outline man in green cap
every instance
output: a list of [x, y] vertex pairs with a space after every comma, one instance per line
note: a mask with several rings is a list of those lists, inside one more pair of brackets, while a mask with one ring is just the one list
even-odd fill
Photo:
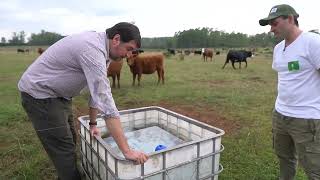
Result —
[[275, 104], [275, 108], [273, 112], [273, 141], [275, 152], [279, 159], [280, 163], [280, 179], [287, 180], [294, 179], [296, 172], [297, 160], [299, 160], [305, 172], [310, 180], [320, 180], [320, 70], [320, 35], [309, 32], [303, 32], [299, 27], [298, 20], [299, 14], [289, 5], [283, 4], [272, 7], [267, 18], [259, 20], [260, 26], [271, 25], [270, 31], [278, 38], [283, 39], [274, 49], [272, 68], [278, 72], [278, 95]]

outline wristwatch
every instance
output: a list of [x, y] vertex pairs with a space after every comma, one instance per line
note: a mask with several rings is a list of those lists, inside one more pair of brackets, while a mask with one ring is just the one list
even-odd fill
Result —
[[92, 125], [97, 125], [97, 121], [93, 122], [89, 122], [90, 127]]

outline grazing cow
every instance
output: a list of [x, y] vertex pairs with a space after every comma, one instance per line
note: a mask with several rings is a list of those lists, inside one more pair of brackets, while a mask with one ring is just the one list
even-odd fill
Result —
[[29, 49], [25, 49], [25, 52], [29, 54], [30, 50]]
[[17, 53], [24, 53], [26, 51], [23, 49], [17, 49]]
[[200, 50], [195, 50], [194, 52], [195, 56], [197, 54], [201, 55], [202, 53], [202, 51]]
[[207, 49], [204, 49], [203, 56], [203, 60], [206, 61], [207, 61], [208, 56], [211, 60], [212, 61], [213, 54], [213, 50], [209, 49], [205, 48]]
[[38, 53], [41, 55], [45, 50], [46, 49], [38, 48]]
[[218, 51], [214, 54], [219, 55], [220, 55], [220, 51]]
[[164, 57], [162, 53], [144, 53], [133, 57], [127, 58], [127, 64], [128, 64], [133, 75], [133, 82], [132, 84], [134, 87], [135, 83], [136, 75], [138, 75], [138, 86], [140, 86], [141, 75], [144, 74], [151, 74], [157, 71], [158, 77], [158, 85], [160, 82], [160, 80], [162, 80], [162, 84], [164, 84]]
[[236, 51], [238, 50], [230, 50], [227, 55], [226, 61], [223, 67], [221, 68], [224, 69], [224, 68], [229, 61], [231, 61], [233, 69], [236, 69], [234, 65], [235, 62], [239, 62], [239, 68], [241, 68], [241, 62], [245, 62], [246, 64], [246, 68], [247, 66], [247, 60], [246, 60], [247, 58], [252, 56], [252, 52], [250, 51], [240, 50]]
[[112, 88], [115, 88], [116, 86], [116, 78], [118, 82], [118, 86], [116, 87], [120, 88], [120, 75], [123, 63], [123, 60], [122, 59], [118, 61], [111, 60], [111, 61], [108, 67], [107, 72], [107, 77], [112, 77], [113, 82], [112, 83]]
[[175, 55], [175, 50], [171, 48], [169, 48], [166, 50], [170, 53], [169, 54]]

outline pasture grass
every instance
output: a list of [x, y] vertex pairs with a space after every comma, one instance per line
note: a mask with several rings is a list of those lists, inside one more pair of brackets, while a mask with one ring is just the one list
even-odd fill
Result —
[[[221, 69], [225, 59], [225, 53], [215, 57], [213, 62], [203, 62], [200, 56], [185, 56], [183, 61], [179, 60], [179, 55], [173, 56], [165, 60], [165, 85], [157, 85], [157, 74], [142, 76], [141, 86], [131, 87], [132, 77], [128, 67], [124, 62], [121, 77], [121, 88], [112, 90], [114, 99], [119, 109], [135, 108], [143, 106], [169, 104], [178, 107], [190, 106], [201, 113], [213, 110], [226, 121], [222, 127], [216, 127], [229, 130], [222, 138], [222, 142], [226, 149], [221, 156], [221, 162], [225, 170], [220, 174], [219, 179], [249, 179], [264, 180], [277, 179], [278, 169], [278, 161], [272, 150], [271, 113], [276, 95], [276, 74], [271, 68], [271, 58], [260, 55], [248, 60], [248, 69], [233, 70], [230, 63], [225, 69]], [[49, 160], [20, 104], [20, 97], [17, 87], [17, 82], [22, 74], [38, 55], [34, 52], [28, 54], [18, 54], [14, 51], [6, 51], [2, 49], [0, 53], [0, 154], [0, 179], [56, 179], [54, 167]], [[73, 107], [75, 114], [87, 114], [87, 93], [74, 99]], [[300, 167], [296, 179], [307, 179]], [[215, 126], [215, 122], [211, 121], [211, 125]], [[235, 123], [239, 126], [231, 126]]]

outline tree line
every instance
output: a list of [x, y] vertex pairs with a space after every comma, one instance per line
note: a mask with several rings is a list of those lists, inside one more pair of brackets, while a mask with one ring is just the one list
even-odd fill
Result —
[[[192, 29], [176, 32], [173, 37], [164, 37], [146, 38], [142, 38], [142, 48], [162, 49], [171, 48], [197, 48], [208, 47], [221, 48], [225, 47], [229, 48], [254, 47], [268, 47], [273, 46], [279, 41], [270, 33], [264, 33], [253, 35], [249, 35], [242, 33], [237, 33], [233, 32], [229, 33], [224, 31], [214, 30], [211, 28], [195, 28], [197, 29]], [[23, 45], [44, 45], [48, 46], [53, 44], [65, 36], [59, 34], [54, 32], [48, 32], [42, 29], [40, 33], [32, 33], [30, 37], [26, 41], [26, 35], [24, 31], [18, 32], [13, 32], [11, 39], [7, 40], [2, 36], [0, 46], [5, 46], [12, 45], [16, 46]]]
[[26, 33], [23, 31], [17, 32], [13, 32], [12, 37], [12, 38], [8, 40], [7, 41], [5, 37], [1, 37], [1, 41], [0, 46], [11, 46], [30, 45], [44, 45], [46, 46], [54, 44], [56, 42], [66, 36], [64, 36], [54, 32], [48, 32], [42, 29], [40, 33], [32, 33], [30, 37], [29, 37], [27, 42], [26, 40]]
[[254, 47], [268, 47], [273, 46], [279, 41], [270, 33], [264, 33], [253, 35], [249, 35], [242, 33], [234, 33], [236, 32], [229, 33], [224, 31], [214, 30], [211, 28], [198, 28], [196, 29], [192, 29], [176, 32], [173, 37], [149, 38], [142, 38], [142, 46], [146, 48], [201, 48], [205, 47], [224, 48], [224, 47], [229, 48]]

